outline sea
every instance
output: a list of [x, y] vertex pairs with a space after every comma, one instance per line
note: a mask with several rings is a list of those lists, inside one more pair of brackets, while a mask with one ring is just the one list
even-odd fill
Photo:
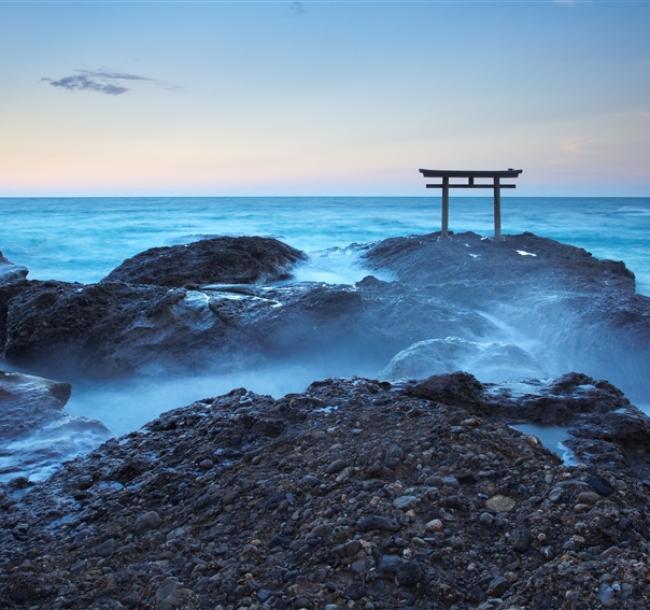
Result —
[[[296, 280], [353, 283], [369, 273], [350, 244], [374, 242], [389, 237], [433, 232], [440, 228], [440, 203], [435, 197], [135, 197], [107, 198], [0, 198], [0, 250], [10, 261], [28, 267], [30, 279], [53, 279], [86, 283], [99, 281], [126, 258], [151, 247], [178, 244], [218, 235], [257, 235], [277, 238], [310, 254], [310, 260], [298, 268]], [[63, 460], [88, 450], [99, 442], [96, 437], [79, 434], [79, 418], [100, 419], [115, 436], [135, 430], [164, 411], [241, 386], [278, 396], [291, 391], [302, 391], [313, 379], [313, 370], [293, 366], [290, 370], [242, 371], [216, 377], [197, 370], [195, 377], [157, 380], [135, 379], [131, 381], [77, 384], [67, 408], [74, 425], [54, 431], [50, 437], [41, 431], [37, 440], [41, 449], [56, 441], [63, 448], [57, 454], [45, 452], [37, 460], [33, 455], [34, 439], [24, 439], [8, 449], [0, 447], [0, 481], [21, 474], [42, 480]], [[621, 260], [635, 273], [637, 292], [650, 296], [650, 198], [582, 197], [510, 197], [502, 198], [503, 233], [514, 234], [526, 231], [581, 247], [600, 258]], [[488, 236], [492, 234], [492, 198], [458, 197], [450, 201], [450, 229], [456, 232], [471, 231]], [[349, 374], [369, 374], [362, 369]]]

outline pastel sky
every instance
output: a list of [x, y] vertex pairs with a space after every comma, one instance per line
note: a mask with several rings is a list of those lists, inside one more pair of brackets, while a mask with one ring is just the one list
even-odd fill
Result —
[[551, 2], [531, 2], [46, 2], [0, 3], [0, 196], [57, 195], [194, 195], [425, 194], [418, 167], [523, 168], [518, 195], [650, 195], [650, 2]]

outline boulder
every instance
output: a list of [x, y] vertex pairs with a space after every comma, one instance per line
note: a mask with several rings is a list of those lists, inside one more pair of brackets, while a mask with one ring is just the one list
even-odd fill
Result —
[[480, 342], [454, 337], [447, 337], [417, 342], [396, 354], [384, 369], [381, 376], [389, 380], [425, 378], [431, 375], [449, 373], [462, 369], [470, 370], [483, 381], [500, 381], [545, 377], [544, 371], [531, 355], [516, 345], [493, 342]]
[[19, 476], [42, 479], [64, 460], [70, 459], [95, 447], [110, 435], [109, 431], [98, 421], [69, 415], [64, 409], [71, 393], [71, 384], [20, 373], [0, 371], [0, 468], [0, 481], [11, 479]]
[[152, 248], [127, 259], [106, 277], [102, 282], [121, 282], [176, 287], [222, 283], [261, 283], [289, 279], [292, 265], [306, 258], [304, 253], [274, 239], [258, 237], [217, 237], [187, 244]]
[[3, 256], [2, 252], [0, 252], [0, 287], [6, 286], [24, 281], [28, 273], [28, 269], [25, 267], [17, 265], [13, 263]]
[[71, 384], [15, 372], [7, 372], [0, 370], [0, 441], [19, 436], [25, 432], [32, 431], [60, 416], [71, 394]]

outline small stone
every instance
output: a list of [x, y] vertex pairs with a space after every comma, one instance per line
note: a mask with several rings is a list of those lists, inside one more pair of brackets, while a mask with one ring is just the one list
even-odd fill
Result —
[[492, 579], [488, 585], [487, 591], [488, 595], [499, 597], [508, 590], [509, 586], [509, 581], [502, 576], [498, 575]]
[[459, 487], [460, 483], [457, 477], [452, 475], [449, 475], [442, 478], [442, 484], [451, 487]]
[[583, 504], [592, 505], [596, 503], [600, 500], [601, 496], [593, 491], [586, 491], [581, 493], [577, 496], [576, 500], [578, 504]]
[[342, 470], [346, 467], [347, 464], [345, 460], [341, 459], [337, 459], [330, 463], [326, 468], [325, 472], [328, 474], [333, 474]]
[[204, 459], [199, 462], [199, 467], [203, 470], [209, 470], [213, 465], [213, 461], [210, 459]]
[[351, 477], [353, 473], [353, 467], [349, 466], [348, 466], [341, 471], [335, 479], [337, 483], [340, 483], [348, 481]]
[[444, 526], [443, 522], [439, 519], [432, 519], [432, 520], [426, 523], [425, 527], [427, 531], [441, 531], [444, 527]]
[[155, 529], [159, 527], [162, 522], [160, 517], [157, 512], [153, 511], [149, 511], [139, 516], [136, 521], [134, 530], [138, 533], [141, 533], [150, 529]]
[[391, 554], [381, 555], [377, 565], [377, 570], [380, 574], [387, 575], [394, 575], [397, 571], [397, 569], [400, 564], [402, 560], [398, 555]]
[[615, 593], [612, 587], [605, 583], [600, 586], [598, 593], [598, 597], [601, 603], [608, 604], [613, 597]]
[[518, 528], [513, 530], [510, 537], [510, 541], [513, 549], [520, 553], [525, 553], [529, 548], [531, 544], [532, 540], [532, 536], [530, 530], [526, 528]]
[[415, 586], [424, 578], [424, 570], [418, 561], [401, 561], [397, 568], [396, 577], [399, 584], [405, 586]]
[[374, 530], [387, 531], [398, 531], [400, 528], [399, 524], [394, 520], [378, 515], [372, 515], [361, 518], [357, 523], [357, 527], [361, 532]]
[[592, 488], [595, 492], [601, 496], [606, 497], [610, 496], [613, 493], [614, 489], [608, 481], [602, 477], [594, 474], [587, 477], [586, 481]]
[[94, 554], [104, 557], [111, 555], [115, 552], [118, 546], [114, 538], [110, 538], [94, 548]]
[[490, 526], [494, 523], [494, 518], [492, 514], [488, 512], [482, 512], [480, 515], [479, 520], [482, 525], [486, 526]]
[[333, 548], [333, 552], [338, 555], [343, 557], [355, 555], [361, 548], [361, 543], [357, 540], [351, 540], [343, 544], [337, 546]]
[[393, 506], [397, 509], [406, 510], [415, 506], [419, 502], [419, 498], [417, 496], [409, 495], [403, 495], [395, 498], [393, 502]]
[[499, 513], [502, 512], [507, 512], [511, 511], [514, 507], [516, 503], [513, 499], [507, 496], [501, 495], [496, 495], [489, 498], [486, 502], [486, 506], [490, 511]]
[[329, 536], [332, 532], [332, 527], [326, 524], [321, 524], [313, 528], [311, 533], [315, 536], [321, 538], [325, 538]]
[[268, 589], [259, 589], [257, 592], [257, 597], [261, 603], [265, 602], [273, 595], [273, 591], [272, 591]]

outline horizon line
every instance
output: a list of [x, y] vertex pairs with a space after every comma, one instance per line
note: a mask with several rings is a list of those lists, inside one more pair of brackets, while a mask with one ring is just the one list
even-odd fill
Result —
[[[197, 195], [169, 194], [97, 195], [45, 195], [41, 194], [35, 195], [0, 195], [0, 200], [13, 199], [158, 199], [162, 198], [205, 199], [238, 198], [244, 199], [263, 198], [348, 198], [356, 199], [369, 198], [416, 198], [430, 200], [439, 200], [441, 196], [435, 195], [394, 194], [390, 195], [366, 194], [290, 194], [276, 195], [270, 194], [266, 195], [260, 194], [205, 194]], [[510, 194], [502, 197], [502, 201], [513, 198], [589, 198], [650, 199], [650, 194], [642, 195], [588, 194], [573, 194], [569, 195], [553, 194], [546, 194], [524, 195]], [[450, 199], [492, 199], [492, 195], [465, 195], [455, 194], [450, 195]]]

